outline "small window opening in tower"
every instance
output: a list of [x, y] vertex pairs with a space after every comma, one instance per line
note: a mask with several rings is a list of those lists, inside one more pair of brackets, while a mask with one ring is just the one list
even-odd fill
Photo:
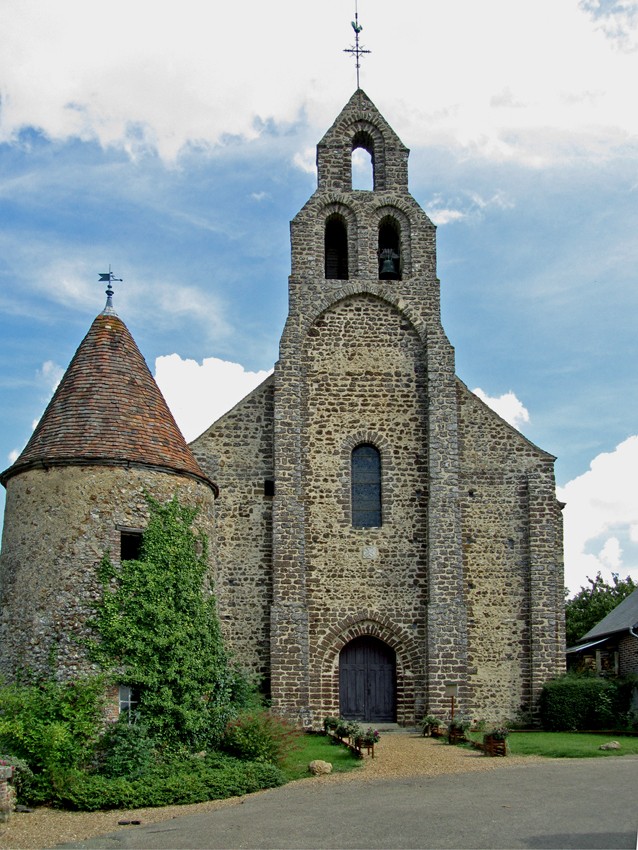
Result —
[[374, 158], [374, 147], [371, 137], [366, 133], [360, 132], [355, 135], [352, 144], [351, 169], [351, 184], [353, 189], [370, 191], [374, 189], [375, 179], [374, 167], [375, 163]]
[[138, 560], [141, 554], [142, 538], [142, 532], [135, 530], [122, 530], [120, 533], [120, 561], [131, 560]]
[[326, 221], [325, 232], [325, 279], [348, 279], [348, 234], [345, 220], [340, 215], [333, 215]]
[[386, 280], [401, 280], [400, 234], [398, 225], [394, 219], [387, 217], [381, 221], [379, 229], [378, 251], [379, 267], [379, 278]]
[[136, 722], [138, 713], [137, 709], [139, 702], [139, 690], [133, 686], [119, 685], [118, 701], [119, 715], [124, 716], [129, 724]]
[[361, 444], [352, 451], [351, 458], [351, 498], [352, 526], [357, 527], [378, 527], [382, 525], [381, 482], [381, 457], [377, 448], [370, 444]]

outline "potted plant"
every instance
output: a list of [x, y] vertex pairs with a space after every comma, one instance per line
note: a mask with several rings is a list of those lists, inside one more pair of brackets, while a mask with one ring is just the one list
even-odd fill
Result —
[[470, 721], [462, 717], [456, 717], [448, 724], [448, 742], [452, 744], [461, 743], [467, 741], [466, 733], [471, 725]]
[[493, 756], [505, 756], [507, 753], [506, 741], [509, 734], [509, 729], [504, 726], [499, 726], [493, 728], [484, 734], [483, 741], [483, 748], [486, 755]]
[[428, 714], [420, 721], [420, 726], [424, 737], [428, 737], [436, 734], [441, 726], [441, 722], [434, 715]]
[[366, 748], [367, 752], [374, 758], [374, 746], [380, 739], [380, 735], [378, 731], [369, 727], [365, 732], [360, 729], [354, 740], [355, 747], [360, 753], [363, 748]]
[[328, 716], [324, 718], [323, 723], [324, 733], [328, 734], [335, 731], [340, 722], [338, 717], [332, 716]]

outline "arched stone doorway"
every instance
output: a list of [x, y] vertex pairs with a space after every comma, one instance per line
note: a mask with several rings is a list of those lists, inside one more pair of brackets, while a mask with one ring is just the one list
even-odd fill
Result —
[[362, 636], [354, 639], [344, 646], [339, 656], [339, 683], [340, 715], [346, 719], [370, 722], [396, 722], [396, 654], [392, 648], [379, 639], [369, 636]]

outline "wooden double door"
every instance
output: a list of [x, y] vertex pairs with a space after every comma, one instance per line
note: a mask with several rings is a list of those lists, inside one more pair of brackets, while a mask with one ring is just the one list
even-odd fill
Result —
[[396, 655], [393, 649], [380, 640], [369, 636], [362, 636], [351, 641], [341, 650], [339, 662], [340, 714], [345, 719], [369, 722], [394, 722], [396, 718]]

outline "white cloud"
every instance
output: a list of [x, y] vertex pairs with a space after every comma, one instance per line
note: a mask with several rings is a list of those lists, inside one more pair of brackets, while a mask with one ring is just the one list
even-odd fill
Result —
[[47, 359], [37, 373], [37, 378], [46, 388], [49, 396], [54, 393], [65, 372], [64, 368], [53, 361]]
[[191, 359], [182, 359], [177, 353], [156, 358], [155, 365], [155, 378], [175, 419], [187, 441], [191, 441], [202, 433], [223, 414], [229, 410], [264, 380], [272, 371], [247, 372], [240, 364], [222, 360], [214, 357], [204, 358], [201, 364]]
[[438, 207], [435, 205], [430, 205], [425, 208], [425, 210], [431, 220], [435, 225], [440, 226], [457, 221], [461, 221], [467, 218], [467, 214], [459, 210]]
[[305, 173], [316, 175], [317, 171], [316, 164], [316, 148], [312, 147], [306, 147], [303, 151], [295, 153], [293, 160], [294, 165], [299, 169]]
[[[155, 148], [169, 161], [187, 146], [204, 148], [242, 138], [255, 139], [268, 128], [289, 128], [309, 116], [324, 130], [347, 94], [355, 88], [353, 62], [342, 51], [351, 42], [350, 13], [340, 0], [325, 0], [318, 15], [315, 5], [281, 0], [274, 6], [257, 0], [211, 6], [202, 0], [182, 0], [180, 6], [148, 0], [115, 0], [103, 5], [77, 0], [43, 3], [39, 0], [4, 0], [0, 10], [0, 138], [11, 141], [23, 127], [36, 126], [53, 138], [98, 139], [104, 145], [116, 144], [135, 156]], [[361, 11], [366, 45], [373, 53], [364, 59], [361, 83], [411, 144], [454, 144], [490, 157], [513, 158], [537, 164], [578, 154], [605, 156], [638, 134], [638, 112], [627, 108], [628, 82], [636, 77], [636, 4], [543, 0], [462, 0], [436, 5], [398, 0], [392, 6], [394, 26], [389, 26], [386, 5], [369, 3]]]
[[7, 456], [8, 462], [9, 460], [9, 465], [11, 465], [16, 461], [20, 454], [20, 451], [16, 449], [12, 449]]
[[480, 219], [489, 208], [510, 209], [515, 206], [502, 191], [494, 193], [491, 197], [486, 198], [475, 192], [468, 192], [452, 201], [443, 198], [440, 194], [437, 194], [423, 207], [433, 223], [440, 226], [453, 222], [471, 219]]
[[610, 571], [617, 571], [622, 565], [622, 549], [619, 541], [617, 537], [610, 537], [605, 542], [602, 548], [598, 554], [598, 557], [602, 564]]
[[475, 388], [472, 392], [507, 422], [515, 428], [520, 429], [525, 423], [529, 422], [529, 413], [522, 403], [511, 390], [497, 397], [490, 397], [480, 388]]
[[558, 489], [558, 498], [566, 503], [564, 511], [565, 547], [565, 572], [566, 584], [572, 593], [584, 584], [587, 576], [594, 577], [599, 570], [608, 580], [612, 572], [633, 573], [635, 578], [638, 573], [638, 560], [634, 561], [635, 552], [626, 563], [620, 542], [623, 538], [627, 547], [638, 542], [638, 498], [636, 488], [638, 473], [638, 435], [633, 435], [621, 443], [611, 452], [602, 453], [593, 459], [587, 472]]
[[582, 7], [592, 15], [598, 27], [619, 49], [627, 51], [635, 50], [638, 45], [638, 2], [630, 0], [581, 0]]

